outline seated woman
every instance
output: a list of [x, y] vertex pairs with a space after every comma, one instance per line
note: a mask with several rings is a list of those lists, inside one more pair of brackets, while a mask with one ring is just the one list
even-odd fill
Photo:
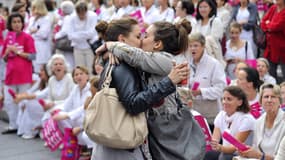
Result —
[[47, 102], [44, 107], [45, 112], [46, 111], [42, 120], [44, 121], [50, 117], [50, 113], [54, 111], [55, 110], [62, 110], [63, 108], [63, 104], [65, 100], [69, 95], [73, 89], [74, 85], [73, 79], [71, 75], [68, 71], [68, 66], [66, 60], [62, 54], [54, 54], [49, 61], [48, 65], [48, 71], [51, 76], [48, 82], [48, 90], [46, 102]]
[[255, 120], [249, 113], [250, 109], [248, 103], [246, 95], [242, 89], [236, 86], [229, 86], [224, 89], [223, 102], [223, 110], [219, 112], [219, 113], [215, 119], [215, 126], [212, 138], [211, 144], [213, 151], [206, 152], [205, 160], [219, 160], [219, 157], [224, 160], [232, 160], [233, 157], [237, 149], [223, 138], [223, 144], [219, 144], [221, 138], [224, 131], [228, 132], [241, 142], [243, 142], [249, 145], [252, 144], [252, 137], [253, 133]]
[[27, 139], [31, 139], [35, 137], [38, 133], [40, 131], [37, 129], [41, 128], [41, 119], [44, 113], [44, 111], [42, 107], [38, 101], [38, 99], [43, 99], [47, 98], [48, 88], [47, 90], [47, 85], [49, 78], [49, 76], [46, 69], [46, 65], [42, 65], [44, 66], [41, 66], [39, 75], [40, 79], [40, 83], [35, 85], [36, 86], [32, 88], [27, 91], [28, 92], [17, 94], [14, 102], [18, 102], [22, 103], [22, 106], [25, 106], [22, 115], [21, 121], [19, 121], [18, 135], [22, 135], [22, 138]]
[[243, 152], [240, 152], [240, 156], [248, 158], [253, 158], [265, 160], [273, 160], [278, 151], [279, 145], [281, 141], [285, 134], [285, 118], [284, 120], [285, 113], [280, 108], [281, 101], [280, 100], [280, 90], [279, 86], [271, 84], [265, 84], [261, 86], [260, 95], [260, 102], [265, 112], [256, 122], [254, 133], [253, 145], [247, 150]]
[[264, 58], [258, 58], [257, 61], [257, 70], [259, 74], [260, 80], [261, 80], [265, 83], [277, 84], [276, 83], [276, 79], [269, 74], [269, 70], [270, 68], [268, 60]]
[[[77, 136], [78, 140], [78, 144], [82, 146], [81, 155], [90, 158], [92, 149], [97, 145], [92, 141], [89, 138], [83, 130], [83, 123], [85, 114], [85, 110], [88, 106], [90, 102], [95, 95], [99, 87], [99, 78], [97, 77], [93, 77], [87, 84], [88, 73], [86, 68], [84, 67], [77, 66], [74, 72], [74, 78], [77, 82], [77, 86], [75, 87], [73, 91], [80, 88], [82, 92], [84, 92], [82, 96], [75, 96], [75, 94], [71, 94], [70, 98], [67, 99], [76, 99], [72, 102], [79, 103], [77, 108], [70, 109], [53, 116], [53, 119], [57, 121], [63, 121], [67, 122], [67, 127], [72, 128], [73, 134]], [[86, 85], [84, 89], [81, 88], [84, 83]], [[83, 152], [83, 150], [86, 150], [87, 148], [87, 152]], [[78, 99], [80, 98], [81, 100]]]
[[249, 67], [247, 68], [242, 68], [239, 72], [238, 70], [237, 81], [237, 85], [241, 88], [242, 88], [245, 93], [246, 93], [248, 101], [249, 101], [250, 108], [250, 112], [256, 119], [260, 117], [262, 112], [262, 109], [259, 103], [259, 95], [258, 90], [260, 86], [263, 82], [259, 79], [259, 76], [257, 70]]
[[[84, 114], [82, 115], [78, 114], [81, 113], [84, 107], [84, 104], [87, 98], [91, 96], [90, 85], [89, 81], [88, 83], [89, 78], [89, 74], [88, 69], [82, 66], [76, 66], [74, 70], [73, 71], [73, 77], [76, 84], [69, 95], [65, 100], [63, 104], [62, 111], [55, 115], [53, 115], [53, 119], [57, 121], [59, 126], [62, 131], [66, 128], [73, 128], [77, 126], [82, 126], [83, 122]], [[85, 141], [81, 140], [83, 135], [79, 136], [79, 144], [82, 145], [86, 146], [89, 148], [93, 148], [93, 143], [90, 139], [89, 141]]]

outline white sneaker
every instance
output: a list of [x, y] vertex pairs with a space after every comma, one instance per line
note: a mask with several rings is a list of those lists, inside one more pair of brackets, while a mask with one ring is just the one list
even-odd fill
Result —
[[24, 139], [28, 139], [26, 140], [31, 139], [35, 138], [35, 135], [22, 135], [23, 140]]

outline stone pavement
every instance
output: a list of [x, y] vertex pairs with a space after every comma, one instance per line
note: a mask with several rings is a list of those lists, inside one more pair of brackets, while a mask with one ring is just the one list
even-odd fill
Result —
[[[0, 160], [60, 160], [60, 151], [51, 152], [48, 148], [44, 147], [44, 141], [39, 138], [34, 139], [30, 140], [26, 140], [19, 137], [15, 134], [3, 135], [0, 134]], [[5, 122], [0, 120], [0, 132], [1, 132], [9, 125]]]

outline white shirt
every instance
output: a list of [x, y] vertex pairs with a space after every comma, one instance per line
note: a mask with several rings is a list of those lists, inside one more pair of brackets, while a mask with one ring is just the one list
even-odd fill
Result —
[[68, 21], [68, 17], [70, 17], [70, 15], [65, 15], [67, 16], [62, 17], [61, 21], [60, 19], [58, 23], [61, 27], [61, 29], [54, 35], [55, 39], [58, 39], [63, 37], [67, 35], [70, 31], [69, 29], [70, 29]]
[[[248, 21], [250, 14], [247, 8], [245, 9], [239, 9], [237, 14], [236, 16], [236, 20], [237, 22], [244, 21]], [[246, 31], [248, 30], [242, 29], [242, 31], [240, 35], [241, 38], [244, 39], [252, 39], [253, 34], [252, 30]]]
[[[237, 112], [230, 116], [227, 115], [225, 111], [220, 111], [214, 121], [215, 127], [219, 128], [221, 132], [222, 135], [224, 131], [225, 131], [229, 132], [231, 135], [236, 136], [237, 133], [242, 132], [249, 131], [253, 131], [255, 126], [255, 119], [249, 113]], [[251, 132], [249, 136], [247, 138], [245, 142], [248, 145], [252, 145], [253, 136], [253, 132]], [[223, 140], [223, 145], [229, 145], [231, 144], [224, 139]]]
[[167, 7], [169, 8], [165, 9], [161, 14], [160, 12], [160, 17], [159, 21], [164, 21], [172, 23], [175, 17], [175, 14], [173, 8]]
[[85, 87], [81, 90], [80, 89], [78, 85], [75, 85], [68, 97], [64, 102], [64, 103], [63, 107], [65, 112], [69, 112], [75, 109], [83, 106], [87, 97], [91, 96], [90, 88], [90, 84], [88, 82]]
[[276, 84], [276, 79], [267, 73], [267, 75], [266, 73], [262, 79], [264, 82], [265, 83]]
[[27, 29], [27, 33], [30, 33], [30, 30], [37, 29], [38, 29], [38, 31], [30, 35], [33, 37], [35, 43], [36, 53], [36, 57], [35, 62], [39, 64], [43, 64], [47, 63], [51, 56], [52, 50], [52, 40], [51, 42], [52, 29], [51, 31], [52, 22], [49, 17], [48, 15], [41, 17], [36, 20], [35, 17], [31, 17], [29, 23], [29, 25]]
[[144, 7], [141, 8], [141, 12], [143, 17], [144, 23], [151, 24], [155, 22], [160, 20], [159, 10], [154, 6], [156, 5], [152, 5], [146, 12], [146, 8]]
[[[248, 40], [247, 43], [247, 50], [245, 49], [245, 45], [242, 47], [238, 49], [232, 48], [230, 46], [231, 40], [228, 40], [226, 43], [226, 52], [224, 57], [226, 61], [227, 60], [238, 58], [245, 60], [248, 59], [255, 59], [252, 48], [251, 44]], [[228, 75], [231, 79], [235, 79], [236, 78], [234, 72], [236, 65], [236, 63], [230, 63], [229, 65], [228, 63], [227, 69], [226, 71]]]
[[209, 35], [213, 36], [216, 41], [218, 41], [222, 39], [223, 35], [223, 29], [220, 28], [223, 28], [223, 25], [219, 17], [212, 16], [214, 17], [211, 17], [206, 25], [202, 25], [202, 20], [197, 21], [197, 23], [194, 28], [193, 33], [195, 33], [199, 32], [205, 36], [209, 36]]
[[217, 8], [217, 18], [218, 16], [221, 20], [223, 24], [224, 30], [225, 33], [226, 31], [226, 29], [228, 26], [229, 25], [231, 16], [229, 11], [224, 7], [219, 7], [221, 8]]
[[68, 18], [68, 27], [70, 27], [68, 35], [68, 37], [72, 42], [72, 46], [77, 49], [88, 49], [91, 47], [90, 46], [87, 41], [87, 40], [91, 40], [91, 42], [95, 41], [98, 37], [97, 38], [97, 33], [95, 29], [95, 27], [97, 23], [97, 16], [94, 12], [90, 11], [87, 11], [87, 16], [85, 20], [81, 21], [75, 12]]
[[129, 6], [119, 8], [118, 12], [117, 12], [112, 16], [111, 20], [115, 19], [119, 19], [123, 17], [124, 16], [131, 14], [134, 10], [135, 8], [130, 5], [127, 5]]

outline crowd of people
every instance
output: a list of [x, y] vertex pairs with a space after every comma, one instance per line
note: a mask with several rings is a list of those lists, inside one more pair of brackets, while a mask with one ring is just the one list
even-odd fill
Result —
[[[156, 155], [161, 148], [171, 150], [170, 146], [160, 142], [166, 137], [154, 135], [155, 126], [151, 124], [150, 111], [159, 115], [176, 113], [181, 101], [183, 107], [204, 117], [211, 139], [206, 144], [211, 149], [207, 149], [192, 143], [192, 150], [188, 150], [182, 145], [176, 148], [189, 152], [196, 149], [206, 151], [200, 154], [205, 160], [260, 159], [265, 160], [284, 159], [285, 137], [284, 117], [285, 103], [285, 57], [283, 53], [285, 49], [285, 0], [266, 1], [260, 0], [144, 0], [60, 0], [17, 0], [10, 10], [0, 4], [0, 102], [9, 119], [9, 125], [2, 135], [15, 133], [23, 139], [32, 139], [42, 134], [43, 124], [50, 119], [54, 120], [63, 134], [65, 128], [70, 128], [78, 140], [78, 144], [82, 146], [81, 155], [93, 160], [150, 159], [161, 159], [161, 155]], [[142, 145], [130, 149], [118, 149], [95, 142], [86, 134], [83, 125], [86, 110], [96, 94], [102, 87], [107, 70], [110, 65], [114, 66], [110, 87], [115, 88], [119, 98], [127, 113], [133, 116], [145, 112], [148, 123], [149, 136]], [[238, 141], [246, 146], [247, 150], [242, 150], [222, 136], [227, 131]], [[258, 27], [264, 32], [266, 41], [265, 48], [256, 42], [255, 32]], [[164, 159], [197, 159], [169, 154], [173, 156]], [[152, 138], [156, 139], [160, 146], [153, 144]], [[181, 91], [189, 97], [185, 98]], [[204, 129], [201, 123], [196, 123]]]

